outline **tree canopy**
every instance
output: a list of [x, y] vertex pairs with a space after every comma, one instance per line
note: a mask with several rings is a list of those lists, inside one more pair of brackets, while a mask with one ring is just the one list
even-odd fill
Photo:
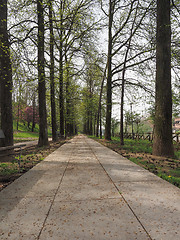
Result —
[[[0, 92], [1, 124], [0, 128], [4, 131], [6, 138], [5, 145], [13, 145], [13, 120], [19, 123], [30, 109], [31, 114], [25, 119], [28, 123], [32, 122], [32, 132], [35, 124], [39, 123], [39, 146], [48, 145], [48, 128], [52, 133], [52, 138], [55, 142], [59, 134], [62, 138], [81, 132], [92, 135], [100, 136], [104, 133], [106, 139], [111, 139], [111, 134], [114, 134], [115, 126], [119, 125], [121, 140], [121, 144], [123, 144], [126, 120], [126, 115], [133, 102], [137, 117], [141, 116], [139, 111], [146, 113], [142, 117], [147, 117], [148, 113], [146, 105], [150, 108], [155, 110], [155, 138], [155, 142], [160, 142], [163, 134], [168, 137], [163, 137], [164, 141], [163, 146], [169, 142], [172, 134], [172, 117], [179, 117], [180, 111], [179, 103], [180, 97], [179, 38], [180, 1], [165, 0], [166, 4], [160, 5], [162, 1], [144, 0], [97, 0], [93, 1], [87, 0], [39, 0], [35, 1], [3, 0], [0, 6]], [[173, 149], [169, 154], [164, 151], [153, 148], [156, 155], [173, 155]], [[169, 94], [163, 95], [166, 89], [165, 85], [157, 85], [160, 81], [168, 83]], [[161, 23], [164, 28], [162, 35], [163, 40], [159, 40]], [[169, 22], [162, 22], [168, 10]], [[163, 55], [165, 59], [169, 59], [169, 67], [164, 65]], [[164, 66], [164, 74], [161, 81], [159, 75]], [[163, 122], [161, 130], [157, 130], [158, 122]], [[163, 45], [167, 37], [169, 39], [166, 49]], [[169, 104], [169, 108], [164, 104], [166, 99]], [[171, 25], [171, 35], [167, 30]], [[169, 125], [169, 133], [164, 132]], [[119, 116], [116, 122], [114, 115]], [[159, 119], [163, 114], [164, 118]], [[37, 113], [39, 118], [37, 122]]]

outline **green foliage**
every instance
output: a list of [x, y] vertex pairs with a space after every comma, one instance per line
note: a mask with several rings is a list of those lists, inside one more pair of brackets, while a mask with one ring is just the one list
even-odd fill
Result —
[[[15, 142], [17, 137], [17, 139], [22, 138], [22, 142], [24, 138], [38, 139], [39, 137], [39, 126], [37, 123], [35, 129], [34, 128], [34, 132], [30, 132], [28, 127], [21, 122], [19, 122], [19, 130], [17, 131], [15, 130], [13, 135], [14, 135]], [[51, 137], [52, 135], [51, 131], [50, 130], [49, 128], [48, 131], [48, 136]], [[14, 120], [13, 124], [13, 128], [16, 129], [16, 123]]]
[[138, 158], [132, 157], [131, 157], [128, 159], [135, 163], [154, 173], [158, 176], [167, 181], [178, 187], [180, 187], [180, 168], [173, 169], [169, 171], [165, 172], [166, 171], [162, 171], [161, 167], [159, 167], [151, 162], [147, 161], [141, 160], [141, 158], [137, 157]]
[[112, 117], [111, 122], [112, 135], [113, 137], [115, 133], [119, 133], [119, 125], [120, 123], [118, 122], [120, 121], [114, 118], [113, 119]]
[[167, 181], [176, 186], [180, 188], [180, 177], [174, 177], [169, 175], [168, 177], [166, 174], [160, 173], [159, 172], [158, 176]]
[[137, 164], [140, 162], [141, 162], [141, 164], [145, 167], [146, 167], [147, 161], [142, 161], [140, 157], [134, 158], [136, 157], [131, 157], [128, 159]]
[[132, 132], [132, 122], [133, 124], [133, 132], [136, 133], [145, 133], [152, 132], [153, 130], [153, 120], [151, 119], [152, 120], [146, 119], [148, 120], [143, 120], [140, 115], [134, 112], [128, 111], [125, 114], [125, 132]]
[[10, 175], [18, 172], [19, 170], [17, 164], [13, 163], [0, 163], [0, 171], [1, 175]]
[[39, 136], [39, 134], [37, 133], [27, 132], [23, 132], [19, 131], [14, 133], [14, 138], [38, 138]]
[[[81, 92], [82, 100], [81, 106], [81, 110], [83, 122], [83, 132], [87, 134], [93, 134], [92, 130], [95, 123], [97, 119], [96, 119], [98, 111], [99, 104], [99, 100], [101, 89], [101, 85], [103, 77], [103, 72], [101, 68], [102, 61], [98, 52], [95, 45], [93, 46], [87, 47], [86, 51], [86, 55], [84, 58], [86, 70], [85, 68], [85, 77], [84, 75], [85, 84]], [[101, 102], [101, 107], [103, 104], [103, 99]]]
[[125, 139], [124, 142], [124, 146], [122, 146], [120, 145], [120, 141], [119, 137], [112, 137], [112, 141], [110, 141], [114, 144], [117, 144], [119, 148], [120, 147], [122, 149], [129, 151], [129, 152], [138, 153], [144, 152], [145, 153], [150, 153], [151, 155], [152, 151], [152, 143], [147, 140], [139, 140]]
[[[14, 138], [16, 141], [16, 138], [30, 138], [37, 139], [39, 136], [39, 128], [37, 124], [36, 127], [34, 130], [34, 132], [29, 132], [29, 128], [21, 122], [19, 122], [19, 126], [18, 129], [19, 129], [18, 131], [14, 131]], [[14, 120], [13, 124], [13, 128], [16, 129], [16, 123]]]
[[[18, 130], [20, 131], [27, 132], [29, 131], [29, 129], [27, 125], [22, 122], [19, 122]], [[37, 133], [39, 132], [39, 126], [37, 123], [35, 129], [34, 127], [34, 132]], [[13, 128], [15, 132], [16, 129], [16, 121], [13, 121]]]
[[173, 99], [173, 117], [175, 118], [180, 116], [180, 108], [179, 104], [180, 100], [180, 86], [176, 85], [176, 91], [177, 92], [173, 91], [172, 101]]
[[[153, 131], [153, 126], [151, 120], [147, 121], [149, 120], [141, 122], [141, 124], [139, 126], [139, 133], [142, 134], [140, 133], [144, 134], [142, 133], [148, 133]], [[136, 128], [135, 129], [136, 131]]]
[[180, 150], [175, 152], [175, 157], [178, 159], [180, 159]]

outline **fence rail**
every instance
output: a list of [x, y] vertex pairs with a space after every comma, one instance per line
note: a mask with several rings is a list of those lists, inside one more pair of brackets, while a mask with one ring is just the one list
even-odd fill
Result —
[[[135, 134], [129, 133], [124, 133], [124, 138], [130, 139], [141, 140], [139, 139], [148, 140], [152, 142], [153, 140], [153, 133], [145, 133], [141, 134], [133, 133]], [[180, 141], [180, 133], [173, 133], [172, 138], [174, 141], [179, 143]]]

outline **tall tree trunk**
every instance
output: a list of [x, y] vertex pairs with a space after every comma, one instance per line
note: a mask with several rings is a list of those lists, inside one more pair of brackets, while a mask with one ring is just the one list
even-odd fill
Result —
[[154, 139], [153, 144], [153, 154], [161, 156], [174, 156], [174, 152], [172, 140], [172, 102], [171, 79], [171, 37], [170, 14], [170, 0], [157, 0], [157, 35], [156, 42], [157, 40], [156, 55], [156, 94], [155, 117]]
[[61, 4], [60, 21], [60, 46], [59, 55], [60, 53], [59, 60], [59, 93], [59, 99], [60, 117], [60, 134], [62, 138], [64, 135], [64, 102], [63, 85], [63, 1], [61, 0]]
[[90, 127], [89, 131], [90, 135], [93, 135], [93, 120], [92, 111], [90, 111], [90, 121], [89, 122], [90, 126], [89, 129]]
[[32, 105], [33, 109], [33, 113], [32, 126], [32, 132], [34, 132], [35, 124], [35, 119], [36, 115], [35, 117], [36, 113], [36, 109], [35, 98], [35, 91], [33, 94], [33, 104]]
[[87, 115], [87, 134], [90, 135], [90, 112], [88, 108]]
[[112, 27], [113, 19], [114, 7], [115, 1], [113, 0], [109, 0], [109, 22], [108, 39], [108, 67], [107, 86], [107, 99], [106, 114], [106, 118], [105, 135], [105, 139], [111, 140], [111, 122], [112, 104], [112, 65], [111, 67], [112, 61]]
[[86, 121], [83, 126], [83, 133], [86, 134], [87, 134], [87, 132], [86, 125], [87, 127], [86, 123]]
[[95, 112], [94, 116], [93, 129], [93, 133], [94, 137], [96, 133], [96, 127], [97, 119], [96, 121], [97, 117], [97, 114]]
[[73, 135], [73, 123], [71, 117], [71, 110], [72, 108], [70, 98], [71, 98], [70, 96], [71, 92], [70, 94], [70, 88], [69, 71], [69, 67], [68, 62], [67, 55], [65, 52], [65, 59], [67, 71], [65, 72], [67, 72], [66, 81], [66, 115], [65, 120], [66, 118], [65, 125], [65, 136], [69, 136]]
[[123, 123], [124, 115], [124, 96], [125, 80], [125, 65], [126, 65], [124, 61], [124, 65], [122, 75], [122, 84], [121, 95], [121, 99], [120, 114], [120, 144], [123, 145], [124, 145], [124, 121]]
[[134, 139], [134, 128], [133, 123], [134, 119], [133, 112], [132, 104], [133, 106], [132, 102], [130, 105], [131, 109], [131, 124], [132, 130], [131, 128], [132, 132], [132, 139]]
[[8, 37], [7, 26], [7, 0], [1, 0], [0, 7], [0, 90], [1, 88], [0, 92], [1, 118], [1, 127], [3, 131], [5, 136], [4, 143], [5, 146], [13, 145], [13, 127], [12, 106], [12, 72], [10, 56], [10, 46]]
[[57, 141], [57, 135], [56, 118], [56, 112], [55, 95], [55, 91], [54, 74], [54, 40], [53, 23], [52, 9], [53, 10], [52, 4], [52, 0], [49, 0], [49, 17], [50, 35], [50, 85], [51, 103], [51, 115], [52, 133], [52, 141]]
[[103, 78], [101, 84], [100, 94], [99, 99], [98, 111], [97, 116], [97, 122], [96, 133], [96, 137], [100, 136], [99, 135], [99, 125], [100, 117], [101, 113], [100, 115], [101, 107], [102, 95], [103, 91], [104, 83], [106, 77], [107, 65], [107, 63], [104, 71], [104, 73]]
[[93, 99], [92, 84], [92, 80], [90, 80], [90, 84], [89, 95], [90, 104], [89, 109], [89, 134], [92, 135], [93, 135], [93, 120], [92, 105]]
[[102, 105], [100, 108], [100, 139], [102, 139]]
[[39, 114], [39, 140], [38, 145], [41, 146], [49, 145], [48, 141], [47, 122], [46, 103], [46, 93], [45, 80], [44, 61], [44, 24], [43, 5], [43, 0], [37, 0], [37, 4], [38, 22], [38, 86]]

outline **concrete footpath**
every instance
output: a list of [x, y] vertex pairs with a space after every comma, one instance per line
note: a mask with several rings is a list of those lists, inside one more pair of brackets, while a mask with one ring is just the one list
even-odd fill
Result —
[[96, 240], [148, 240], [152, 239], [161, 240], [180, 240], [180, 190], [174, 186], [164, 181], [153, 174], [145, 170], [109, 149], [90, 139], [81, 135], [72, 139], [50, 155], [42, 162], [37, 165], [6, 188], [0, 192], [0, 240], [22, 240], [33, 240], [37, 239], [44, 240], [48, 239], [57, 240], [87, 240], [91, 239]]

